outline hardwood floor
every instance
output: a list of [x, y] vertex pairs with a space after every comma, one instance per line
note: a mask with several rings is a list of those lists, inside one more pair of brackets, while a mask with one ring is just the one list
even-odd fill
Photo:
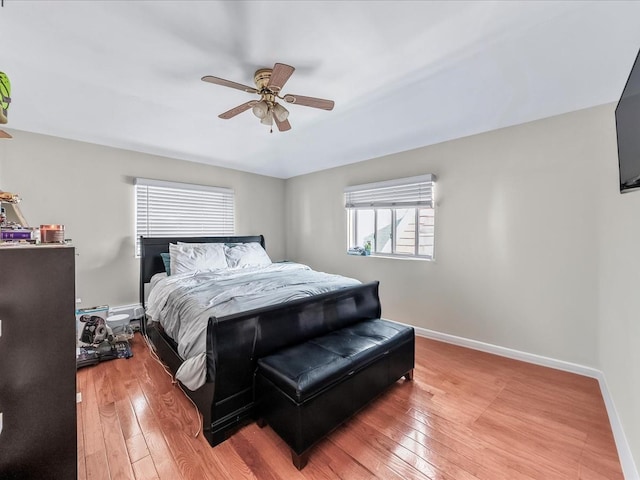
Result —
[[78, 403], [78, 470], [80, 479], [333, 479], [372, 479], [514, 480], [549, 479], [617, 480], [623, 478], [605, 407], [596, 380], [529, 364], [418, 337], [416, 341], [416, 367], [413, 381], [400, 381], [312, 450], [309, 463], [300, 473], [292, 464], [288, 448], [270, 428], [259, 429], [253, 422], [213, 449], [202, 436], [193, 437], [199, 425], [194, 408], [158, 363], [151, 358], [142, 338], [136, 333], [133, 358], [115, 360], [78, 370], [77, 379], [83, 402]]

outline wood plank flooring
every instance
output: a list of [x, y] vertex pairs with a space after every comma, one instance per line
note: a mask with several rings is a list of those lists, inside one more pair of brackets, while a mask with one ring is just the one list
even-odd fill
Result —
[[623, 478], [605, 407], [596, 380], [417, 337], [414, 381], [400, 381], [312, 450], [309, 463], [301, 473], [292, 465], [288, 448], [270, 428], [259, 429], [254, 423], [244, 427], [224, 443], [212, 449], [202, 435], [194, 436], [200, 425], [193, 406], [156, 361], [152, 359], [142, 338], [138, 333], [132, 343], [134, 358], [115, 360], [78, 370], [77, 379], [83, 402], [78, 403], [78, 470], [80, 479], [198, 479], [375, 479], [510, 480], [553, 479], [614, 480]]

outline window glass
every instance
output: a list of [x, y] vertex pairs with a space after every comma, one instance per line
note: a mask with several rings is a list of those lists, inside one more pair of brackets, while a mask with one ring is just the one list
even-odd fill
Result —
[[375, 252], [380, 253], [392, 253], [392, 209], [381, 209], [377, 211], [377, 224], [375, 248]]
[[373, 243], [375, 223], [375, 216], [373, 210], [356, 210], [356, 245], [363, 247], [368, 240]]
[[433, 256], [434, 248], [435, 218], [433, 209], [419, 209], [419, 223], [420, 227], [419, 232], [419, 255], [424, 255]]
[[416, 208], [410, 208], [408, 209], [396, 209], [395, 234], [396, 243], [395, 253], [402, 255], [415, 255], [416, 251]]

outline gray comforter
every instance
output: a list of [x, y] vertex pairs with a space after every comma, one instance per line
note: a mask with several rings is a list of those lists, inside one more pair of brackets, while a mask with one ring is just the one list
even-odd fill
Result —
[[175, 377], [191, 390], [195, 390], [206, 382], [206, 330], [209, 316], [221, 317], [244, 311], [285, 302], [359, 284], [358, 280], [342, 276], [315, 271], [305, 265], [294, 263], [273, 263], [272, 265], [174, 275], [155, 280], [147, 302], [147, 315], [162, 325], [166, 333], [178, 343], [178, 352], [184, 360]]

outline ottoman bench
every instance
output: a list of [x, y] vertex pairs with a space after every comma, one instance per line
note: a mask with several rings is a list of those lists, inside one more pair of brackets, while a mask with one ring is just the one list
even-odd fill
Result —
[[310, 448], [400, 378], [412, 379], [414, 365], [415, 339], [413, 328], [382, 319], [369, 319], [331, 332], [327, 334], [284, 349], [258, 360], [254, 390], [259, 426], [269, 425], [291, 447], [293, 464], [300, 470], [306, 465]]

